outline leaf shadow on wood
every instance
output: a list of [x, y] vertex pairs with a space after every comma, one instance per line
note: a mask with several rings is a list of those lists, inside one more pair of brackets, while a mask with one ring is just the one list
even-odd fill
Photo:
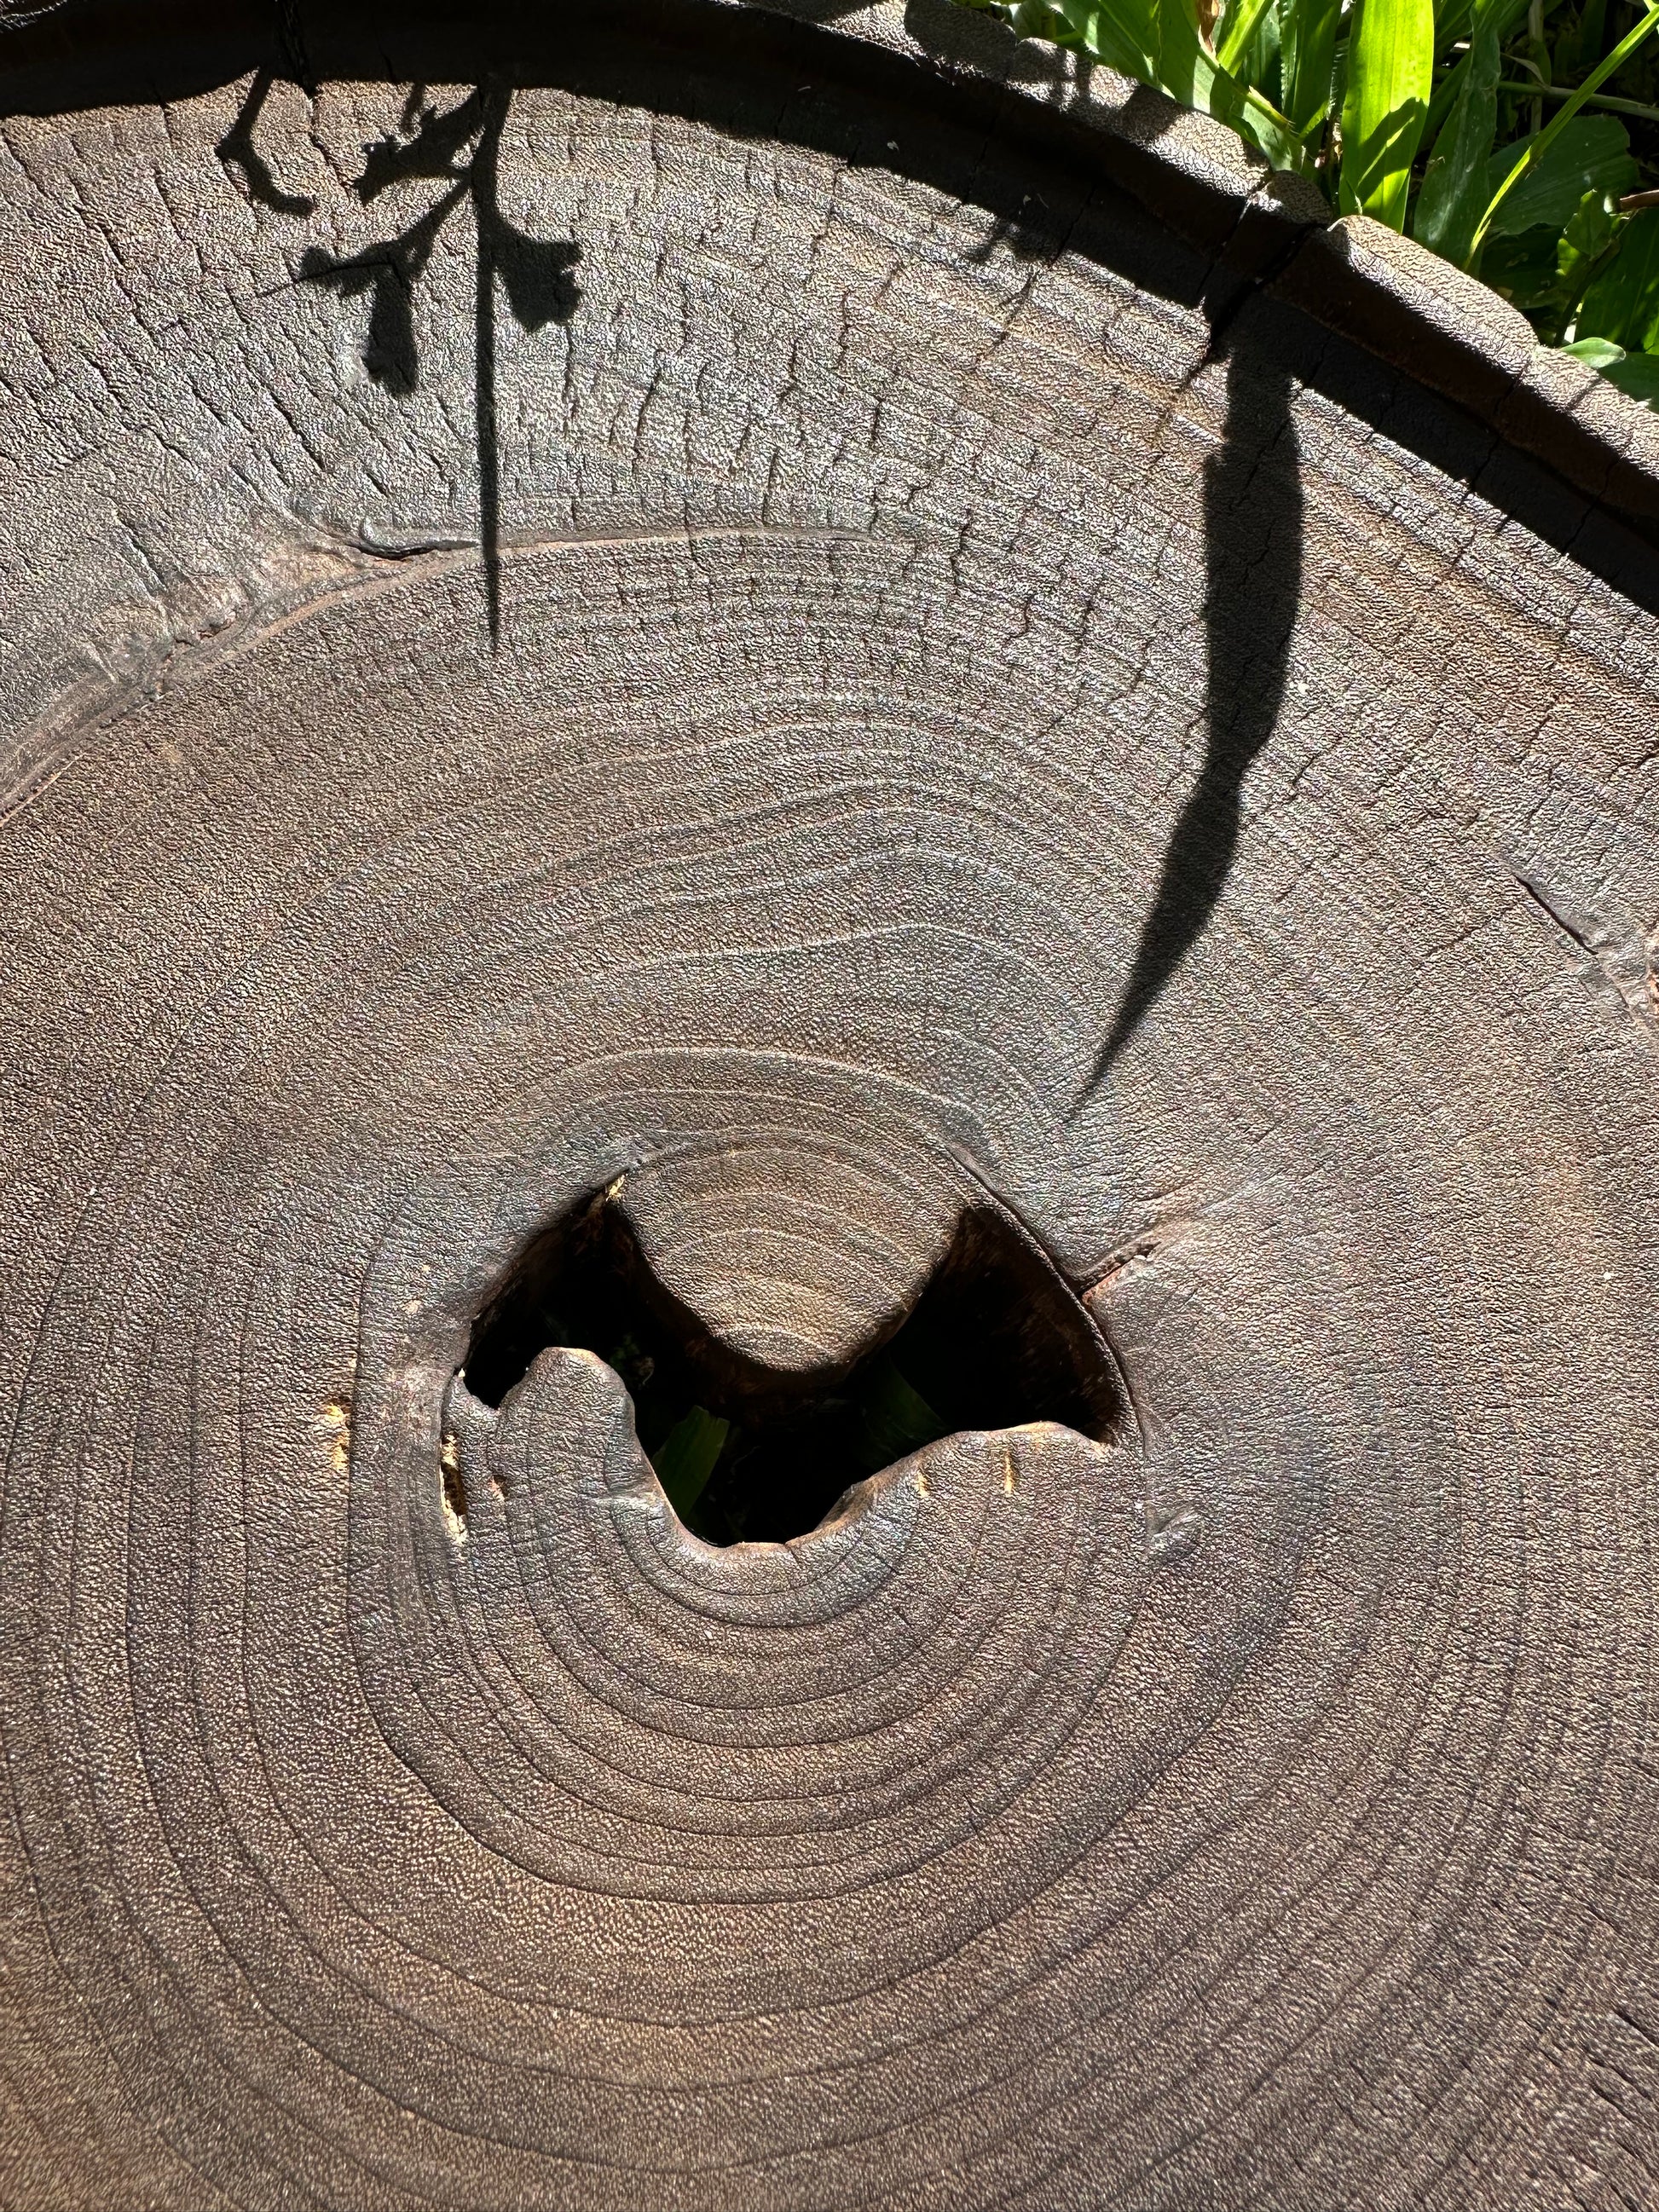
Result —
[[1241, 842], [1245, 776], [1273, 733], [1285, 694], [1290, 647], [1302, 593], [1303, 506], [1288, 371], [1240, 332], [1227, 354], [1226, 412], [1223, 442], [1206, 462], [1204, 491], [1206, 579], [1204, 617], [1207, 656], [1205, 753], [1194, 786], [1177, 817], [1115, 1018], [1094, 1062], [1085, 1100], [1104, 1080], [1206, 930], [1224, 894]]
[[[321, 82], [550, 88], [697, 124], [741, 142], [784, 143], [895, 174], [1032, 231], [1043, 220], [1064, 250], [1182, 308], [1200, 306], [1218, 278], [1259, 289], [1265, 279], [1231, 181], [1207, 181], [1184, 156], [1165, 161], [1159, 148], [1176, 114], [1164, 96], [1138, 87], [1104, 127], [1066, 103], [1010, 96], [1008, 84], [838, 31], [840, 0], [806, 0], [787, 16], [767, 8], [711, 9], [705, 0], [611, 0], [605, 9], [526, 11], [516, 0], [476, 0], [465, 10], [386, 12], [349, 5], [308, 14], [303, 62], [267, 0], [223, 0], [207, 17], [189, 0], [76, 0], [76, 7], [7, 32], [0, 118], [182, 100], [270, 69], [305, 88]], [[1360, 285], [1357, 303], [1315, 269], [1299, 285], [1329, 296], [1337, 317], [1312, 319], [1287, 297], [1261, 302], [1301, 384], [1487, 501], [1647, 611], [1659, 613], [1659, 519], [1641, 469], [1595, 424], [1495, 374], [1423, 304]], [[945, 0], [913, 0], [907, 24], [925, 46], [961, 18], [967, 34], [994, 24]], [[1255, 210], [1284, 234], [1275, 275], [1319, 226], [1290, 210], [1271, 213], [1269, 195]]]
[[[501, 630], [501, 477], [497, 408], [497, 290], [522, 330], [531, 333], [571, 320], [583, 296], [573, 273], [582, 252], [576, 240], [542, 240], [523, 231], [501, 211], [499, 193], [500, 143], [511, 106], [511, 89], [494, 81], [478, 85], [453, 108], [442, 111], [426, 103], [424, 84], [412, 85], [398, 131], [368, 145], [356, 192], [365, 205], [399, 183], [430, 179], [449, 186], [415, 223], [351, 256], [335, 258], [313, 246], [301, 257], [299, 276], [348, 301], [368, 297], [371, 306], [362, 357], [370, 378], [395, 396], [407, 397], [418, 385], [421, 363], [414, 312], [415, 295], [444, 227], [464, 201], [470, 199], [475, 219], [474, 391], [482, 548], [489, 641], [497, 647]], [[219, 144], [221, 159], [240, 169], [251, 197], [285, 215], [311, 214], [315, 203], [280, 193], [252, 142], [252, 131], [271, 81], [269, 70], [259, 72], [232, 131]]]
[[222, 164], [239, 174], [250, 200], [273, 211], [298, 218], [314, 214], [317, 203], [309, 196], [286, 192], [277, 184], [270, 167], [256, 145], [253, 135], [274, 81], [274, 72], [268, 67], [257, 72], [232, 126], [219, 141], [216, 150]]

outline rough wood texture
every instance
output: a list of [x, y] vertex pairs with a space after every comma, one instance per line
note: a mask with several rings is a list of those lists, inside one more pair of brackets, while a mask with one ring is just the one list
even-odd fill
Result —
[[[1178, 131], [1166, 148], [930, 68], [883, 16], [830, 30], [713, 7], [520, 16], [200, 19], [70, 4], [11, 38], [0, 185], [6, 788], [0, 1638], [0, 2197], [8, 2209], [552, 2208], [592, 2212], [1650, 2206], [1659, 2191], [1655, 1783], [1656, 662], [1644, 419], [1580, 377], [1560, 388], [1352, 228], [1329, 239]], [[1032, 1240], [1092, 1316], [1110, 1419], [954, 1437], [891, 1470], [792, 1547], [702, 1547], [667, 1511], [607, 1367], [553, 1348], [494, 1411], [457, 1381], [476, 1324], [540, 1229], [606, 1191], [659, 1282], [733, 1357], [794, 1372], [852, 1358], [902, 1316], [975, 1208]]]

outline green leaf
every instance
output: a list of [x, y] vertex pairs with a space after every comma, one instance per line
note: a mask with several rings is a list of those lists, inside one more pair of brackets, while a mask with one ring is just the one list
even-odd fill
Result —
[[1597, 370], [1628, 395], [1659, 410], [1659, 355], [1644, 352], [1628, 353], [1621, 346], [1600, 337], [1584, 337], [1560, 349]]
[[1632, 352], [1659, 351], [1659, 208], [1643, 210], [1626, 225], [1616, 252], [1587, 289], [1577, 316], [1578, 336], [1607, 338]]
[[1412, 166], [1425, 123], [1432, 77], [1434, 33], [1432, 0], [1358, 0], [1357, 24], [1352, 32], [1342, 125], [1343, 148], [1339, 202], [1343, 213], [1363, 212], [1399, 231], [1404, 228]]
[[1224, 34], [1216, 50], [1218, 61], [1228, 74], [1242, 77], [1244, 73], [1241, 66], [1245, 61], [1274, 0], [1238, 0], [1238, 4], [1229, 10]]
[[1461, 264], [1468, 251], [1476, 224], [1490, 194], [1486, 168], [1498, 125], [1497, 85], [1500, 67], [1499, 45], [1490, 19], [1475, 29], [1462, 89], [1436, 142], [1425, 169], [1416, 206], [1413, 234], [1432, 250]]
[[1563, 346], [1560, 350], [1582, 361], [1601, 372], [1627, 358], [1624, 349], [1604, 338], [1591, 337]]
[[1607, 365], [1602, 370], [1607, 380], [1630, 396], [1659, 410], [1659, 356], [1646, 352], [1625, 354], [1619, 362]]
[[999, 16], [1018, 38], [1041, 40], [1072, 48], [1080, 43], [1074, 30], [1051, 0], [957, 0], [957, 5]]
[[731, 1425], [727, 1420], [714, 1416], [701, 1406], [695, 1406], [674, 1425], [653, 1456], [653, 1468], [673, 1510], [682, 1521], [686, 1522], [703, 1492], [725, 1446]]
[[1517, 235], [1498, 234], [1488, 236], [1481, 260], [1482, 278], [1528, 315], [1539, 336], [1547, 343], [1558, 343], [1570, 333], [1577, 337], [1576, 319], [1580, 300], [1608, 258], [1617, 234], [1614, 204], [1607, 195], [1588, 192], [1562, 231], [1548, 224], [1535, 225]]
[[[1013, 0], [1006, 10], [1012, 27], [1019, 36], [1030, 38], [1042, 38], [1068, 43], [1068, 28], [1059, 8], [1047, 0]], [[978, 0], [969, 0], [969, 4], [978, 4]]]
[[866, 1464], [873, 1473], [946, 1434], [946, 1426], [927, 1401], [910, 1385], [890, 1357], [875, 1364], [862, 1404]]
[[1255, 145], [1276, 166], [1305, 170], [1310, 167], [1306, 150], [1286, 119], [1259, 94], [1231, 76], [1200, 39], [1191, 0], [1111, 0], [1099, 7], [1086, 0], [1055, 0], [1055, 5], [1082, 48], [1115, 70], [1158, 87], [1181, 102], [1215, 116]]
[[[1549, 125], [1530, 142], [1530, 166], [1536, 167], [1547, 157], [1549, 149], [1572, 122], [1579, 108], [1638, 49], [1659, 23], [1659, 4], [1648, 7], [1640, 21], [1598, 64], [1583, 82], [1575, 88]], [[1524, 180], [1528, 164], [1518, 161], [1499, 184], [1475, 231], [1466, 266], [1473, 265], [1487, 234], [1500, 215], [1504, 203]]]
[[1559, 33], [1552, 55], [1552, 76], [1556, 82], [1570, 80], [1591, 64], [1600, 55], [1605, 34], [1606, 0], [1587, 0], [1576, 22]]
[[[1425, 136], [1431, 140], [1437, 138], [1462, 91], [1473, 65], [1475, 33], [1490, 27], [1501, 46], [1516, 21], [1526, 13], [1528, 0], [1487, 0], [1474, 9], [1469, 48], [1442, 79], [1432, 94]], [[1443, 52], [1449, 33], [1444, 17], [1437, 25], [1437, 46]]]
[[1535, 226], [1517, 236], [1503, 235], [1488, 240], [1481, 262], [1481, 276], [1486, 284], [1528, 313], [1553, 309], [1558, 301], [1559, 284], [1557, 264], [1559, 234], [1550, 226]]
[[1055, 12], [1064, 20], [1082, 49], [1120, 73], [1149, 83], [1158, 83], [1158, 31], [1153, 6], [1146, 0], [1114, 0], [1107, 6], [1092, 5], [1092, 0], [1056, 0]]
[[1562, 330], [1573, 324], [1581, 299], [1607, 256], [1616, 234], [1617, 219], [1615, 201], [1610, 192], [1588, 191], [1560, 236], [1556, 254]]
[[1612, 115], [1576, 115], [1547, 148], [1535, 153], [1547, 132], [1506, 145], [1491, 158], [1485, 185], [1489, 198], [1521, 161], [1531, 164], [1509, 191], [1489, 225], [1490, 234], [1515, 235], [1541, 223], [1559, 229], [1570, 221], [1587, 192], [1619, 196], [1634, 188], [1638, 173], [1624, 125]]
[[1587, 190], [1564, 230], [1558, 252], [1558, 266], [1565, 277], [1577, 268], [1600, 258], [1612, 240], [1619, 223], [1615, 196], [1607, 190]]
[[1278, 0], [1273, 0], [1260, 18], [1254, 36], [1232, 74], [1244, 86], [1259, 92], [1273, 103], [1282, 102], [1281, 33], [1282, 10]]
[[1330, 104], [1334, 62], [1340, 11], [1340, 0], [1287, 0], [1281, 15], [1281, 74], [1285, 112], [1297, 131], [1306, 133], [1322, 116]]

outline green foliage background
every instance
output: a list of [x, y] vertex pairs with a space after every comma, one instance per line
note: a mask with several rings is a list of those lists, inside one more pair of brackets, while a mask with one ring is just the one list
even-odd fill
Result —
[[1070, 47], [1220, 118], [1275, 165], [1312, 178], [1340, 212], [1364, 211], [1481, 277], [1526, 314], [1542, 340], [1578, 356], [1644, 403], [1659, 407], [1659, 1], [1633, 0], [961, 0], [1004, 18], [1019, 34]]

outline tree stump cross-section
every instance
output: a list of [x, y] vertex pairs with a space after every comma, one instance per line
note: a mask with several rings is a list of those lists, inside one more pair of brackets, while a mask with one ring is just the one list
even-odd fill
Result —
[[[570, 2208], [570, 2212], [1309, 2212], [1644, 2207], [1659, 2200], [1654, 1565], [1659, 476], [1645, 417], [1364, 223], [1328, 226], [1212, 135], [1124, 87], [1076, 86], [961, 10], [717, 6], [313, 11], [64, 0], [0, 32], [0, 384], [5, 1201], [0, 1208], [0, 2203], [9, 2212]], [[672, 1506], [661, 1437], [693, 1402], [725, 1467]]]

